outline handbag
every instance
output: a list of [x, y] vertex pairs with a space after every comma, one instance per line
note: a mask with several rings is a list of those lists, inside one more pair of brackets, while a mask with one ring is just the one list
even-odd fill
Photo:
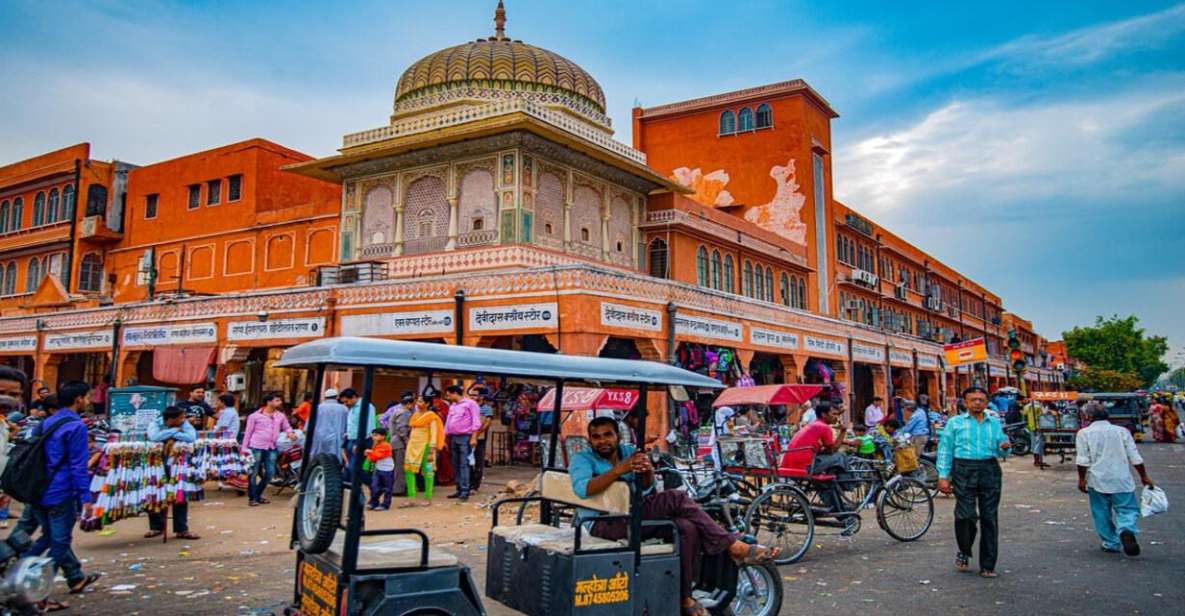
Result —
[[894, 449], [894, 464], [898, 473], [907, 473], [915, 471], [919, 468], [918, 458], [915, 449], [911, 446]]

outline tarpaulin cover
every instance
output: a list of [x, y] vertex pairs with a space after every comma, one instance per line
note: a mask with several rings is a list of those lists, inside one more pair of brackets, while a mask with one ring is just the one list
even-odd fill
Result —
[[[640, 393], [636, 390], [609, 388], [564, 387], [561, 407], [562, 411], [587, 410], [630, 410], [637, 403]], [[541, 411], [549, 411], [554, 410], [555, 400], [555, 389], [551, 388], [539, 401], [537, 409]]]
[[190, 385], [207, 382], [207, 368], [214, 362], [216, 347], [158, 347], [153, 350], [153, 377], [157, 382], [182, 385]]
[[749, 405], [759, 404], [774, 405], [801, 404], [818, 395], [825, 387], [824, 385], [810, 384], [783, 384], [779, 385], [769, 385], [731, 388], [723, 390], [713, 403], [713, 407]]

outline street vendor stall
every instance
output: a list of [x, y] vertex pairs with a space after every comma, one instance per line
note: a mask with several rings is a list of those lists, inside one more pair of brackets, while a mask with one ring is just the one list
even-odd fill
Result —
[[[791, 436], [789, 426], [797, 425], [801, 415], [801, 405], [812, 399], [827, 387], [820, 384], [783, 384], [729, 388], [721, 392], [712, 405], [714, 409], [759, 406], [766, 408], [763, 430], [742, 433], [724, 434], [719, 433], [723, 426], [714, 417], [711, 438], [707, 446], [700, 452], [702, 457], [710, 453], [720, 466], [738, 472], [770, 470], [773, 461]], [[772, 406], [798, 407], [792, 410], [788, 408], [783, 418], [775, 421], [768, 410]]]

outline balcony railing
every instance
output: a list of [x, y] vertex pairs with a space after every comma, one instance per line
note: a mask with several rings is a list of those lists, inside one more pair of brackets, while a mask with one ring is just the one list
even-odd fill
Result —
[[443, 251], [449, 239], [445, 236], [432, 237], [409, 240], [404, 243], [404, 255], [412, 255]]
[[382, 243], [380, 244], [373, 244], [365, 246], [361, 249], [361, 256], [369, 258], [391, 256], [394, 254], [394, 243]]
[[482, 245], [496, 242], [498, 238], [498, 233], [496, 229], [483, 229], [460, 234], [457, 239], [457, 246], [462, 248]]

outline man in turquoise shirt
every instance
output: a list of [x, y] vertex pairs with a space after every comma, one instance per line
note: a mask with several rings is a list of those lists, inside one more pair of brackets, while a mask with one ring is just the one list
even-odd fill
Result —
[[978, 528], [981, 532], [979, 561], [981, 577], [996, 578], [995, 568], [998, 551], [998, 510], [1002, 485], [1002, 473], [997, 459], [1006, 457], [1011, 445], [1003, 430], [999, 416], [987, 413], [988, 395], [982, 387], [974, 386], [964, 390], [962, 398], [968, 412], [948, 420], [939, 443], [936, 465], [939, 476], [939, 491], [946, 494], [954, 493], [956, 497], [955, 518], [955, 532], [959, 551], [956, 557], [956, 569], [966, 572]]
[[[344, 471], [345, 478], [349, 482], [350, 472], [358, 444], [357, 435], [359, 424], [362, 419], [361, 398], [354, 389], [348, 388], [341, 391], [337, 399], [349, 409], [346, 422], [345, 448], [348, 459]], [[377, 426], [376, 408], [373, 404], [369, 404], [367, 409], [365, 433], [363, 451], [371, 446], [369, 436]], [[368, 480], [363, 472], [363, 484], [368, 486]]]

